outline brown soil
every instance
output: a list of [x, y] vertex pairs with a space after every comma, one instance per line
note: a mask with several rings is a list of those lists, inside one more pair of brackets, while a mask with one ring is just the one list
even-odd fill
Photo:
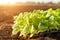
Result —
[[[16, 37], [19, 35], [16, 35], [12, 37], [12, 30], [13, 20], [13, 16], [14, 16], [21, 12], [32, 11], [37, 9], [41, 9], [45, 10], [49, 8], [54, 8], [52, 9], [60, 8], [60, 5], [53, 5], [55, 6], [51, 5], [46, 6], [48, 5], [26, 5], [22, 6], [24, 5], [20, 6], [16, 5], [17, 6], [0, 6], [0, 40], [26, 40], [21, 37], [20, 38]], [[35, 36], [38, 38], [33, 37], [35, 38], [29, 39], [25, 39], [28, 40], [59, 40], [60, 37], [60, 34], [58, 34], [59, 36], [58, 35], [57, 37], [57, 33], [48, 34], [50, 33], [46, 34], [42, 37], [42, 36], [37, 37], [39, 36]], [[54, 34], [56, 35], [51, 35]], [[48, 35], [49, 35], [49, 36], [48, 37]]]

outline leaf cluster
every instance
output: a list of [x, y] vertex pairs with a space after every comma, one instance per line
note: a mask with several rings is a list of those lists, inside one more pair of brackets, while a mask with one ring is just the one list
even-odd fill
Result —
[[32, 12], [27, 12], [21, 13], [19, 14], [20, 15], [14, 16], [14, 24], [12, 28], [13, 28], [12, 34], [14, 35], [18, 33], [19, 31], [20, 33], [19, 37], [20, 36], [22, 36], [22, 34], [25, 38], [29, 33], [31, 38], [32, 36], [39, 33], [40, 32], [44, 32], [48, 30], [55, 30], [53, 29], [59, 30], [60, 28], [60, 9], [53, 10], [52, 8], [49, 9], [44, 11], [42, 10], [35, 10]]

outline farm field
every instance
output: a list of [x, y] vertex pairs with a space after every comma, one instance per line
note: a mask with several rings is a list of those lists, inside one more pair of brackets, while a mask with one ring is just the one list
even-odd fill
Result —
[[[3, 40], [9, 40], [14, 39], [12, 40], [16, 40], [18, 39], [11, 36], [13, 21], [13, 16], [17, 15], [22, 12], [24, 12], [36, 10], [46, 10], [50, 8], [57, 9], [55, 8], [60, 8], [60, 5], [51, 4], [47, 5], [49, 4], [41, 5], [43, 4], [33, 5], [28, 4], [25, 4], [21, 5], [15, 5], [7, 6], [3, 5], [5, 6], [1, 5], [0, 6], [0, 39]], [[57, 40], [52, 38], [47, 38], [47, 40], [49, 39], [52, 40]], [[46, 38], [45, 38], [41, 40], [46, 40]], [[33, 39], [32, 38], [32, 40], [33, 40]]]

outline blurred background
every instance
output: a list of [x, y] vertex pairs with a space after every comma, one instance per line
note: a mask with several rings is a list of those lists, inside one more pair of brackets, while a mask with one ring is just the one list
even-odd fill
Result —
[[0, 5], [8, 5], [6, 4], [10, 5], [8, 4], [12, 5], [17, 4], [22, 4], [20, 3], [24, 4], [22, 3], [26, 4], [24, 3], [29, 4], [60, 4], [60, 0], [0, 0]]

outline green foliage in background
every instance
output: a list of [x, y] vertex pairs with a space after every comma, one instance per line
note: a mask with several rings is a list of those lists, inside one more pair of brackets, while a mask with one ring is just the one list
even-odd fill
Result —
[[18, 36], [22, 36], [23, 34], [23, 37], [26, 37], [29, 33], [31, 38], [32, 36], [41, 32], [45, 32], [45, 31], [54, 29], [59, 30], [60, 28], [60, 9], [52, 10], [51, 8], [49, 9], [44, 11], [42, 10], [35, 10], [32, 12], [27, 12], [21, 13], [18, 15], [14, 17], [14, 22], [12, 34], [15, 35], [19, 32], [20, 32], [20, 35]]

